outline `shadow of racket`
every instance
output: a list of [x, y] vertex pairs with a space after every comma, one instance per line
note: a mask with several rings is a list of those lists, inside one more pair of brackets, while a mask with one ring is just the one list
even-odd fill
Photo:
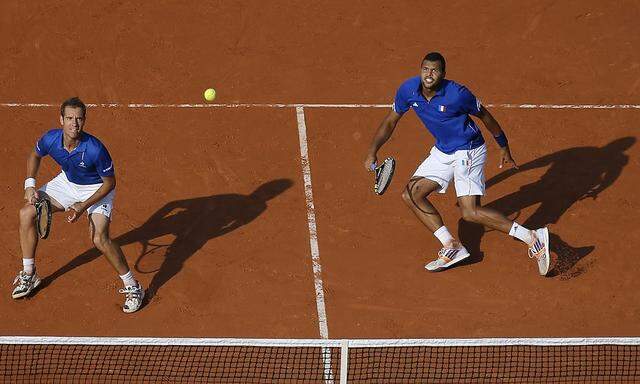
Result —
[[136, 261], [134, 268], [139, 272], [145, 274], [154, 273], [159, 271], [165, 259], [165, 252], [161, 249], [169, 247], [172, 243], [166, 244], [161, 244], [153, 243], [150, 241], [144, 241], [142, 244], [142, 251]]

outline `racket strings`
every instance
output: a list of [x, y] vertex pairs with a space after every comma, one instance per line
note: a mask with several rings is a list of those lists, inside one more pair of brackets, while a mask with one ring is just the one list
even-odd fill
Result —
[[394, 168], [394, 164], [393, 160], [386, 159], [381, 167], [377, 176], [376, 184], [375, 188], [377, 193], [380, 194], [384, 192], [390, 182], [393, 175]]
[[392, 169], [392, 167], [390, 163], [385, 163], [383, 167], [382, 171], [380, 175], [379, 182], [380, 187], [384, 188], [387, 185], [390, 180]]
[[36, 205], [36, 220], [37, 230], [38, 234], [41, 239], [46, 239], [49, 233], [51, 222], [51, 211], [50, 202], [45, 199], [41, 199]]
[[45, 204], [44, 206], [44, 203], [40, 211], [39, 220], [39, 224], [42, 229], [46, 228], [48, 223], [48, 217], [47, 219], [48, 214], [48, 210]]

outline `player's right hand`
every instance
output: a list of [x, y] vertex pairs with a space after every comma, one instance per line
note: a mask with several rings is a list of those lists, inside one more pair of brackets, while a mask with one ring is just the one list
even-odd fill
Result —
[[364, 165], [367, 171], [372, 171], [377, 163], [377, 158], [375, 154], [370, 154], [365, 158]]
[[25, 189], [25, 193], [24, 197], [25, 201], [29, 203], [30, 204], [34, 204], [36, 203], [38, 198], [38, 194], [37, 190], [33, 187], [30, 187]]

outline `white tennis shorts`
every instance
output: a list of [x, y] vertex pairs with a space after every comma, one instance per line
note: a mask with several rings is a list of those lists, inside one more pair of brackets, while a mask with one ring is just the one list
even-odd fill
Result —
[[440, 186], [439, 193], [445, 193], [450, 182], [454, 179], [456, 192], [457, 196], [484, 195], [485, 189], [484, 164], [485, 164], [487, 155], [487, 149], [485, 143], [477, 148], [469, 150], [459, 150], [451, 154], [446, 154], [437, 149], [435, 146], [431, 149], [430, 154], [419, 166], [412, 177], [423, 177], [438, 183]]
[[[96, 192], [103, 184], [80, 185], [70, 182], [63, 171], [54, 178], [39, 189], [61, 204], [66, 211], [72, 205], [79, 202], [84, 202]], [[110, 218], [112, 213], [113, 206], [113, 202], [115, 195], [115, 188], [102, 199], [87, 209], [87, 214], [99, 213]]]

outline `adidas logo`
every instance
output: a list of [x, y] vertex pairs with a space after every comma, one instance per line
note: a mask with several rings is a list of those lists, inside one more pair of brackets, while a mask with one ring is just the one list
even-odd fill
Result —
[[414, 107], [418, 107], [418, 105], [415, 101], [412, 105]]
[[82, 161], [77, 165], [80, 167], [86, 167], [85, 163]]

